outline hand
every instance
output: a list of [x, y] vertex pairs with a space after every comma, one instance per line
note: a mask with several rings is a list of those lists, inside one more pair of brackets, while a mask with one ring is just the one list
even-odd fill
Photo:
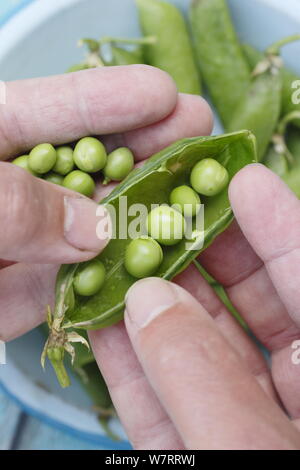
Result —
[[118, 325], [106, 330], [89, 333], [94, 352], [108, 385], [118, 413], [135, 448], [142, 449], [300, 449], [300, 366], [299, 362], [300, 354], [300, 295], [299, 290], [300, 268], [299, 242], [300, 228], [300, 203], [279, 178], [261, 165], [250, 165], [236, 176], [230, 185], [230, 198], [237, 221], [199, 257], [199, 261], [212, 276], [224, 285], [230, 298], [258, 340], [271, 352], [271, 369], [257, 346], [232, 317], [193, 265], [171, 283], [155, 278], [137, 282], [129, 291], [126, 301], [125, 325]]
[[[132, 149], [138, 161], [146, 158], [181, 137], [210, 134], [212, 126], [212, 115], [206, 102], [198, 96], [179, 95], [171, 78], [165, 73], [151, 67], [138, 66], [96, 69], [55, 77], [7, 83], [7, 104], [1, 105], [0, 122], [0, 161], [28, 151], [38, 143], [47, 142], [58, 145], [73, 141], [88, 135], [101, 135], [108, 147], [126, 145]], [[46, 306], [54, 303], [54, 287], [57, 270], [60, 264], [84, 261], [94, 257], [104, 248], [106, 242], [97, 239], [95, 228], [100, 219], [96, 217], [96, 203], [63, 188], [33, 177], [14, 165], [2, 162], [0, 166], [0, 222], [0, 339], [6, 341], [12, 340], [46, 320]], [[104, 190], [99, 186], [95, 198], [98, 202], [110, 186]]]

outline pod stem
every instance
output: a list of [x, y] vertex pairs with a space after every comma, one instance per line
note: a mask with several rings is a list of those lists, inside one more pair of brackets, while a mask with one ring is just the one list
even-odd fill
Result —
[[47, 319], [49, 330], [49, 336], [44, 347], [41, 358], [42, 367], [45, 368], [45, 362], [48, 357], [56, 373], [60, 385], [64, 388], [70, 386], [70, 381], [66, 370], [64, 366], [64, 356], [66, 351], [71, 356], [72, 364], [74, 364], [75, 356], [75, 349], [71, 343], [80, 343], [84, 345], [89, 349], [89, 345], [85, 338], [73, 331], [67, 332], [64, 326], [65, 314], [70, 308], [72, 311], [72, 304], [70, 292], [72, 292], [72, 287], [74, 275], [78, 267], [78, 263], [73, 265], [67, 265], [61, 268], [57, 279], [56, 288], [56, 303], [53, 316], [49, 305], [48, 308]]
[[286, 132], [288, 126], [296, 120], [300, 120], [300, 111], [294, 111], [290, 113], [289, 113], [283, 117], [281, 121], [279, 122], [277, 130], [277, 133], [283, 136]]
[[288, 163], [292, 166], [294, 163], [294, 157], [288, 148], [285, 137], [288, 125], [292, 123], [295, 119], [300, 119], [300, 111], [293, 111], [282, 118], [278, 125], [276, 133], [272, 136], [272, 143], [276, 152], [276, 153], [284, 155]]
[[102, 38], [101, 38], [99, 42], [100, 46], [106, 44], [117, 44], [138, 45], [151, 45], [156, 43], [157, 39], [155, 36], [148, 36], [141, 38], [122, 38], [106, 36]]
[[58, 381], [62, 388], [66, 388], [70, 386], [70, 380], [66, 370], [64, 364], [63, 360], [59, 360], [59, 361], [51, 359], [50, 361], [56, 374]]
[[296, 41], [300, 40], [300, 34], [294, 34], [280, 40], [276, 42], [266, 49], [266, 54], [271, 55], [279, 55], [280, 53], [280, 49], [284, 46]]

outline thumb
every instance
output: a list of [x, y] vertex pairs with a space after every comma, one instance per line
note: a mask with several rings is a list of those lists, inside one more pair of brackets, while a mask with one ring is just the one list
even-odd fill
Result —
[[[22, 262], [39, 263], [71, 263], [85, 261], [96, 256], [107, 244], [109, 240], [110, 219], [106, 210], [101, 205], [101, 215], [97, 216], [98, 205], [93, 201], [85, 197], [61, 187], [46, 182], [34, 177], [23, 170], [8, 163], [0, 163], [0, 217], [2, 228], [0, 235], [0, 259]], [[97, 226], [102, 228], [97, 230]]]

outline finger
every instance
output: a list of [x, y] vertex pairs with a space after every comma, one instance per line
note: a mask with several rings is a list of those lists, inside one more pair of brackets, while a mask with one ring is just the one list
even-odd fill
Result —
[[300, 438], [296, 430], [274, 402], [270, 400], [252, 376], [244, 367], [243, 363], [225, 339], [207, 313], [193, 297], [176, 285], [157, 279], [149, 279], [137, 283], [129, 292], [126, 304], [126, 326], [138, 357], [153, 387], [174, 423], [187, 448], [195, 449], [276, 449], [299, 448]]
[[277, 397], [275, 392], [270, 374], [269, 368], [262, 354], [249, 336], [239, 324], [235, 318], [230, 314], [213, 289], [200, 274], [198, 270], [194, 265], [190, 265], [184, 272], [175, 278], [174, 282], [188, 291], [203, 307], [211, 316], [220, 330], [231, 346], [241, 358], [251, 374], [253, 374], [268, 395], [277, 401]]
[[55, 282], [58, 266], [52, 265], [22, 264], [15, 264], [0, 271], [0, 339], [4, 341], [10, 341], [26, 333], [40, 324], [46, 321], [46, 311], [47, 305], [54, 306], [54, 300]]
[[[291, 416], [296, 417], [300, 416], [299, 393], [299, 378], [298, 367], [292, 362], [291, 357], [294, 352], [291, 347], [294, 341], [300, 337], [300, 330], [292, 319], [277, 292], [266, 268], [245, 237], [235, 222], [231, 227], [218, 238], [201, 256], [199, 260], [207, 270], [216, 279], [224, 285], [231, 300], [257, 338], [272, 352], [272, 371], [273, 381], [283, 403]], [[259, 200], [255, 203], [256, 210], [255, 215], [264, 207], [268, 198], [259, 189], [257, 193]], [[251, 182], [257, 187], [265, 188], [269, 180], [264, 178], [259, 187], [256, 180]], [[249, 203], [244, 203], [244, 210], [248, 211]], [[240, 194], [239, 191], [235, 200], [239, 200]], [[257, 226], [258, 218], [252, 223]], [[241, 192], [243, 191], [244, 183], [240, 187]]]
[[[234, 179], [230, 187], [230, 198], [234, 212], [243, 233], [254, 250], [264, 263], [267, 271], [279, 295], [295, 322], [300, 326], [300, 294], [299, 290], [300, 268], [300, 202], [281, 180], [272, 172], [261, 165], [252, 165], [241, 171]], [[253, 191], [253, 184], [258, 187], [260, 191]]]
[[110, 221], [107, 211], [103, 208], [101, 214], [96, 212], [98, 208], [96, 203], [78, 194], [61, 187], [47, 183], [34, 177], [23, 170], [11, 164], [0, 162], [0, 216], [1, 224], [5, 229], [0, 232], [0, 259], [36, 263], [68, 263], [84, 261], [94, 257], [108, 244]]
[[182, 138], [208, 135], [211, 133], [213, 125], [213, 115], [211, 109], [205, 100], [199, 96], [183, 94], [179, 94], [176, 106], [172, 113], [162, 120], [158, 122], [137, 130], [130, 131], [122, 134], [101, 137], [109, 152], [118, 147], [128, 146], [133, 152], [137, 161], [143, 160], [158, 152], [172, 143]]
[[142, 129], [134, 130], [124, 134], [124, 145], [132, 149], [137, 160], [142, 160], [161, 150], [165, 147], [182, 138], [208, 135], [212, 132], [213, 124], [213, 114], [208, 104], [202, 97], [193, 95], [180, 94], [178, 98], [177, 104], [172, 114], [167, 117], [163, 120]]
[[40, 142], [50, 142], [54, 144], [63, 144], [87, 135], [96, 135], [122, 132], [146, 126], [163, 119], [174, 110], [177, 99], [177, 92], [174, 82], [166, 73], [155, 68], [143, 65], [137, 65], [128, 67], [107, 67], [47, 78], [43, 78], [12, 82], [6, 84], [6, 98], [7, 104], [1, 108], [0, 125], [1, 148], [0, 153], [0, 158], [5, 159], [19, 153], [30, 149]]
[[183, 444], [169, 419], [148, 382], [133, 350], [123, 323], [104, 330], [90, 332], [89, 336], [95, 357], [108, 386], [113, 401], [119, 416], [135, 449], [165, 449], [170, 450], [183, 449]]
[[[263, 316], [268, 323], [265, 333], [270, 338], [269, 343], [273, 352], [272, 357], [272, 369], [274, 380], [282, 401], [290, 415], [294, 418], [300, 418], [300, 404], [298, 391], [300, 383], [298, 362], [292, 361], [295, 353], [293, 348], [294, 342], [300, 338], [300, 323], [298, 303], [300, 298], [298, 290], [300, 269], [298, 265], [299, 251], [297, 239], [300, 227], [300, 203], [284, 184], [270, 172], [256, 165], [247, 172], [242, 172], [235, 181], [231, 189], [231, 195], [233, 207], [246, 237], [265, 263], [265, 267], [257, 272], [247, 283], [247, 289], [240, 289], [236, 286], [232, 288], [231, 294], [242, 304], [247, 305], [250, 297], [254, 295], [263, 307], [268, 306], [268, 314]], [[259, 199], [255, 200], [252, 195], [245, 195], [244, 191], [249, 190], [249, 185], [255, 179], [255, 183], [263, 187]], [[245, 204], [243, 212], [240, 206], [240, 202]], [[256, 214], [252, 211], [253, 204], [256, 208]], [[264, 218], [265, 226], [260, 222]], [[257, 312], [259, 324], [260, 312]], [[277, 329], [272, 331], [274, 323]], [[275, 200], [280, 201], [280, 205], [276, 204]]]

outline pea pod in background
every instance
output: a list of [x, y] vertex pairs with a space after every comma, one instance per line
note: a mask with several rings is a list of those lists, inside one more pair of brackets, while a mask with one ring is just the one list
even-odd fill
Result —
[[298, 128], [291, 126], [291, 123], [300, 118], [300, 112], [294, 111], [282, 119], [279, 124], [276, 133], [273, 138], [263, 162], [266, 166], [282, 178], [294, 193], [300, 198], [300, 131]]
[[288, 129], [286, 138], [286, 142], [287, 146], [293, 157], [293, 163], [288, 173], [284, 175], [283, 179], [290, 188], [296, 195], [300, 200], [300, 129], [292, 127]]
[[98, 417], [100, 423], [106, 435], [113, 440], [117, 441], [121, 438], [113, 432], [110, 426], [110, 422], [113, 417], [116, 417], [116, 413], [112, 401], [106, 384], [95, 361], [85, 365], [79, 369], [75, 367], [75, 371], [84, 389], [90, 397], [93, 403], [93, 410]]
[[[144, 62], [142, 44], [153, 41], [153, 38], [131, 39], [104, 37], [98, 41], [94, 39], [81, 39], [79, 42], [80, 46], [87, 46], [88, 52], [85, 58], [84, 62], [70, 67], [67, 71], [67, 73], [75, 72], [91, 68], [107, 66], [115, 66], [139, 64], [143, 64]], [[110, 56], [109, 60], [104, 58], [105, 55], [102, 50], [105, 46], [109, 48]], [[135, 48], [130, 50], [119, 46], [121, 44], [133, 46]]]
[[281, 70], [284, 65], [280, 56], [280, 51], [283, 46], [300, 39], [300, 35], [297, 34], [283, 39], [279, 41], [267, 48], [262, 61], [258, 63], [253, 73], [253, 81], [247, 92], [242, 98], [233, 115], [227, 127], [228, 131], [233, 131], [242, 128], [249, 129], [256, 136], [258, 151], [258, 161], [262, 160], [277, 126], [281, 113], [283, 78]]
[[256, 135], [258, 152], [258, 160], [261, 161], [264, 157], [276, 128], [281, 114], [281, 109], [283, 81], [281, 72], [282, 62], [279, 56], [280, 47], [298, 38], [294, 36], [282, 40], [269, 47], [266, 51], [263, 59], [257, 65], [253, 73], [253, 81], [247, 92], [242, 98], [233, 115], [227, 127], [230, 132], [242, 128], [248, 129]]
[[110, 65], [119, 65], [117, 66], [126, 65], [142, 64], [144, 63], [143, 52], [141, 47], [139, 47], [134, 50], [130, 51], [126, 49], [112, 45], [111, 48], [112, 58], [112, 62], [111, 60]]
[[[190, 21], [192, 29], [194, 44], [202, 75], [208, 91], [225, 127], [228, 125], [237, 106], [249, 87], [251, 82], [251, 73], [249, 65], [245, 58], [232, 23], [227, 5], [225, 0], [193, 0], [190, 9]], [[246, 128], [240, 125], [239, 129]]]
[[[295, 92], [295, 88], [292, 86], [295, 82], [300, 81], [299, 77], [291, 71], [285, 67], [283, 67], [282, 70], [283, 85], [282, 90], [282, 115], [284, 116], [294, 111], [300, 111], [300, 101], [298, 104], [293, 102], [293, 95]], [[245, 55], [251, 68], [254, 69], [258, 62], [263, 59], [263, 53], [262, 53], [251, 46], [247, 44], [243, 44], [243, 50]], [[294, 124], [300, 127], [300, 119], [294, 121]]]
[[181, 13], [175, 6], [163, 1], [157, 0], [136, 0], [141, 28], [144, 35], [149, 36], [153, 36], [157, 39], [153, 44], [145, 45], [144, 50], [145, 61], [150, 65], [157, 67], [165, 71], [171, 75], [175, 81], [180, 92], [194, 94], [201, 94], [201, 83], [191, 42], [185, 21]]
[[[143, 167], [135, 170], [106, 198], [102, 201], [102, 205], [114, 207], [116, 214], [116, 231], [118, 235], [118, 220], [123, 211], [121, 199], [125, 197], [128, 209], [135, 204], [142, 204], [149, 212], [153, 204], [160, 205], [168, 203], [172, 190], [178, 186], [189, 184], [191, 172], [196, 164], [206, 158], [213, 158], [226, 168], [230, 179], [244, 166], [256, 161], [256, 148], [254, 136], [248, 131], [241, 131], [235, 133], [221, 136], [184, 139], [163, 150], [148, 160]], [[69, 328], [90, 329], [105, 328], [118, 322], [123, 318], [124, 302], [127, 291], [136, 280], [126, 270], [124, 265], [125, 251], [132, 239], [125, 237], [113, 238], [98, 258], [105, 266], [107, 275], [102, 290], [92, 297], [75, 297], [75, 306], [69, 309], [68, 299], [79, 264], [62, 266], [57, 277], [56, 292], [56, 304], [53, 316], [49, 314], [48, 322], [50, 329], [50, 335], [43, 352], [42, 363], [44, 363], [47, 355], [51, 359], [55, 350], [55, 366], [58, 377], [62, 386], [68, 386], [69, 382], [63, 365], [64, 349], [72, 354], [71, 343], [80, 341], [86, 345], [86, 339], [81, 337], [75, 332], [69, 332]], [[183, 239], [175, 246], [162, 246], [163, 254], [163, 262], [154, 276], [166, 279], [171, 279], [181, 272], [222, 232], [226, 229], [233, 219], [227, 188], [214, 197], [202, 197], [202, 202], [205, 206], [204, 217], [204, 229], [193, 225], [191, 240]], [[126, 211], [128, 225], [134, 218], [129, 216]]]

